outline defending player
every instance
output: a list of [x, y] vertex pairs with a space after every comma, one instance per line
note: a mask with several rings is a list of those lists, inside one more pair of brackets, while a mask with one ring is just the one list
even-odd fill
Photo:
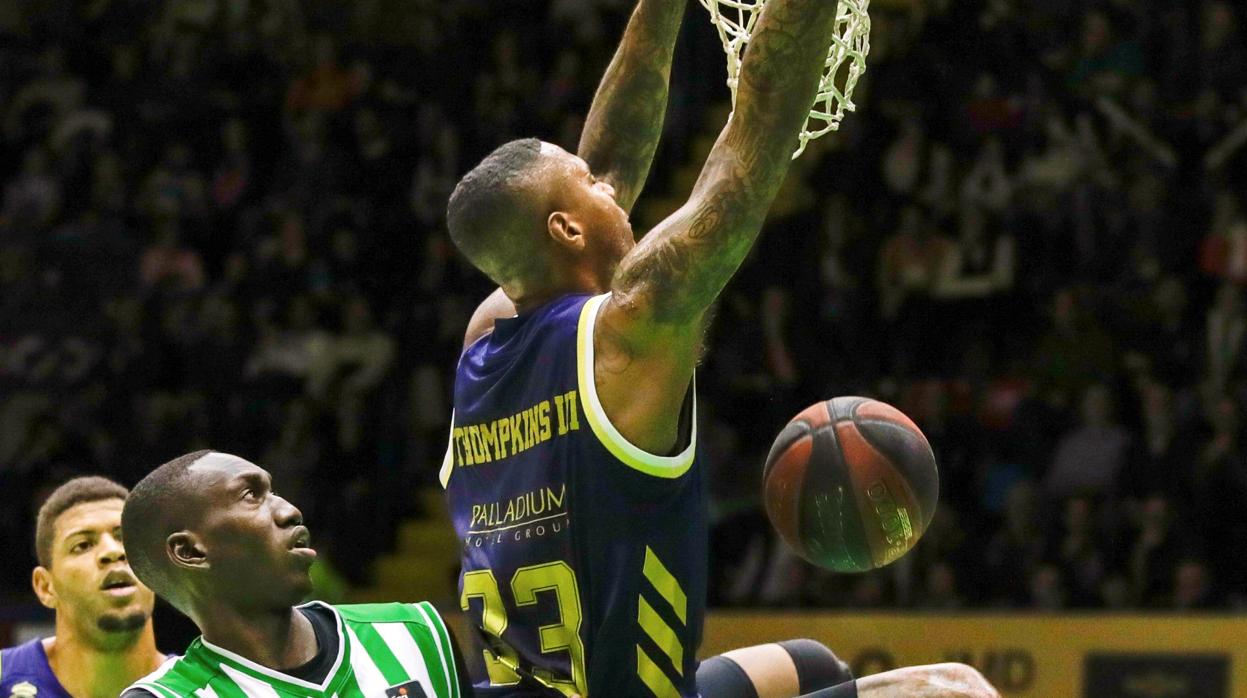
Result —
[[454, 698], [470, 694], [451, 636], [435, 609], [427, 603], [330, 606], [319, 601], [297, 606], [312, 590], [309, 570], [316, 555], [298, 509], [273, 492], [268, 472], [233, 455], [199, 450], [166, 463], [144, 478], [128, 497], [122, 518], [135, 571], [151, 588], [192, 619], [203, 633], [180, 658], [172, 659], [128, 689], [123, 698], [186, 696], [232, 698], [382, 698]]
[[55, 610], [56, 635], [0, 651], [0, 696], [30, 698], [114, 698], [130, 683], [155, 669], [166, 658], [156, 650], [151, 619], [155, 596], [133, 576], [122, 544], [121, 515], [127, 492], [123, 486], [102, 477], [75, 478], [57, 488], [38, 511], [35, 540], [39, 564], [32, 573], [32, 586], [42, 605]]
[[474, 316], [457, 370], [451, 443], [441, 472], [462, 546], [461, 605], [480, 631], [487, 674], [477, 682], [477, 695], [696, 696], [788, 696], [838, 685], [819, 695], [849, 696], [872, 689], [942, 691], [925, 695], [993, 695], [953, 692], [954, 684], [974, 691], [987, 684], [969, 667], [951, 665], [914, 669], [855, 685], [842, 662], [815, 642], [741, 650], [697, 668], [706, 582], [707, 521], [703, 476], [696, 454], [696, 410], [693, 375], [710, 306], [751, 247], [785, 173], [817, 86], [833, 31], [836, 3], [825, 0], [772, 0], [766, 5], [745, 58], [735, 114], [715, 145], [689, 202], [635, 245], [628, 215], [649, 170], [665, 108], [672, 48], [685, 2], [641, 0], [591, 108], [577, 156], [531, 138], [499, 147], [459, 183], [448, 206], [449, 232], [463, 254], [501, 287]]

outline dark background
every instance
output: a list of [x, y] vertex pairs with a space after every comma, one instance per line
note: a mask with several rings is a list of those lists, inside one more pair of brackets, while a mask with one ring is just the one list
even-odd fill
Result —
[[[720, 605], [964, 608], [1238, 609], [1247, 602], [1247, 465], [1243, 443], [1247, 261], [1243, 155], [1235, 138], [1247, 138], [1247, 41], [1242, 10], [1229, 2], [876, 0], [869, 67], [842, 131], [819, 142], [798, 162], [751, 259], [724, 295], [700, 377], [703, 444], [714, 476], [713, 602]], [[622, 0], [374, 0], [351, 3], [304, 0], [12, 0], [0, 4], [0, 606], [28, 605], [33, 514], [50, 488], [76, 474], [103, 473], [129, 485], [159, 463], [201, 446], [239, 453], [272, 470], [281, 492], [302, 507], [331, 566], [353, 586], [370, 584], [373, 560], [394, 545], [399, 521], [422, 514], [418, 491], [434, 487], [449, 419], [448, 388], [466, 320], [491, 287], [456, 255], [445, 234], [444, 202], [459, 176], [500, 142], [532, 134], [574, 149], [586, 108], [633, 3]], [[778, 547], [758, 506], [760, 463], [779, 428], [807, 403], [844, 393], [872, 395], [905, 409], [930, 437], [941, 467], [941, 507], [925, 541], [898, 565], [865, 576], [818, 573]], [[726, 114], [722, 51], [703, 10], [692, 1], [678, 51], [665, 139], [634, 222], [642, 231], [679, 205]]]

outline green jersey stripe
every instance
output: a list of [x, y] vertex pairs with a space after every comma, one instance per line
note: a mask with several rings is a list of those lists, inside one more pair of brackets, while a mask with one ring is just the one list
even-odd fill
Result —
[[199, 639], [192, 643], [184, 657], [170, 659], [160, 670], [134, 684], [155, 698], [382, 698], [391, 687], [415, 681], [430, 698], [459, 698], [456, 670], [447, 630], [434, 608], [426, 604], [395, 604], [331, 607], [338, 622], [339, 643], [338, 664], [324, 684], [315, 685], [261, 665]]
[[459, 698], [459, 690], [457, 678], [457, 668], [454, 661], [454, 654], [450, 644], [449, 633], [437, 610], [426, 602], [420, 602], [414, 605], [416, 609], [426, 621], [427, 625], [434, 634], [438, 653], [438, 663], [442, 667], [445, 680], [446, 695], [455, 698]]
[[[356, 681], [364, 694], [370, 696], [384, 696], [385, 692], [389, 685], [381, 671], [366, 651], [355, 651], [350, 658]], [[348, 623], [347, 630], [351, 642], [355, 644], [357, 650], [365, 650], [353, 628]]]
[[216, 687], [209, 687], [210, 690], [216, 689], [218, 698], [247, 698], [247, 694], [241, 689], [235, 685], [222, 680], [216, 680]]
[[401, 658], [402, 667], [408, 675], [432, 687], [442, 696], [450, 696], [440, 679], [440, 673], [434, 668], [435, 664], [430, 663], [429, 653], [424, 652], [415, 637], [418, 630], [410, 624], [388, 623], [374, 625], [380, 636], [397, 657]]
[[[426, 619], [422, 625], [408, 625], [405, 629], [408, 636], [415, 645], [423, 658], [426, 666], [430, 668], [429, 672], [431, 681], [448, 697], [452, 695], [447, 679], [446, 668], [442, 659], [442, 653], [439, 645], [436, 628]], [[423, 615], [422, 610], [413, 604], [412, 608], [418, 613]]]
[[218, 666], [243, 693], [248, 698], [279, 698], [277, 691], [268, 683], [232, 667], [228, 664], [223, 663]]
[[407, 675], [405, 670], [378, 631], [378, 625], [370, 624], [349, 624], [348, 626], [356, 635], [372, 662], [378, 668], [388, 686], [401, 683]]

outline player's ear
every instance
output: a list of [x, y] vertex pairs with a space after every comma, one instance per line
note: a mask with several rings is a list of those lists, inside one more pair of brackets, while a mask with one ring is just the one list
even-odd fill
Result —
[[194, 533], [186, 531], [180, 531], [172, 534], [167, 538], [166, 545], [167, 555], [173, 564], [183, 568], [196, 569], [206, 569], [210, 566], [207, 559], [206, 550], [198, 537]]
[[55, 588], [50, 570], [42, 566], [37, 566], [32, 573], [32, 587], [41, 604], [45, 607], [51, 609], [57, 608], [58, 602], [58, 597]]
[[547, 219], [547, 231], [549, 235], [560, 248], [578, 252], [584, 249], [586, 243], [582, 226], [573, 216], [563, 211], [553, 211]]

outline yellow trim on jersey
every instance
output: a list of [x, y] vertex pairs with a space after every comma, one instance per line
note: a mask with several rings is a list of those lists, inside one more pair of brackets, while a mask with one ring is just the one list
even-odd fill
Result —
[[657, 613], [644, 597], [640, 597], [638, 605], [638, 623], [645, 632], [670, 659], [675, 670], [682, 676], [683, 672], [683, 646], [675, 632]]
[[628, 441], [613, 425], [600, 402], [596, 389], [594, 367], [594, 330], [598, 313], [603, 303], [610, 297], [610, 293], [594, 297], [585, 303], [580, 316], [577, 334], [577, 371], [580, 397], [589, 423], [597, 439], [620, 461], [632, 468], [652, 476], [668, 479], [678, 478], [687, 472], [694, 460], [697, 433], [696, 398], [694, 393], [689, 446], [681, 453], [674, 456], [660, 456], [647, 452]]
[[637, 644], [637, 674], [654, 695], [658, 698], [679, 698], [680, 694], [669, 678], [662, 670], [648, 655], [641, 646]]
[[439, 474], [439, 479], [443, 489], [447, 488], [450, 477], [453, 470], [454, 460], [454, 425], [455, 413], [453, 409], [450, 424], [450, 433], [448, 437], [448, 445]]
[[658, 558], [651, 548], [647, 545], [643, 571], [644, 575], [662, 597], [666, 600], [682, 623], [687, 624], [687, 596], [679, 583]]

